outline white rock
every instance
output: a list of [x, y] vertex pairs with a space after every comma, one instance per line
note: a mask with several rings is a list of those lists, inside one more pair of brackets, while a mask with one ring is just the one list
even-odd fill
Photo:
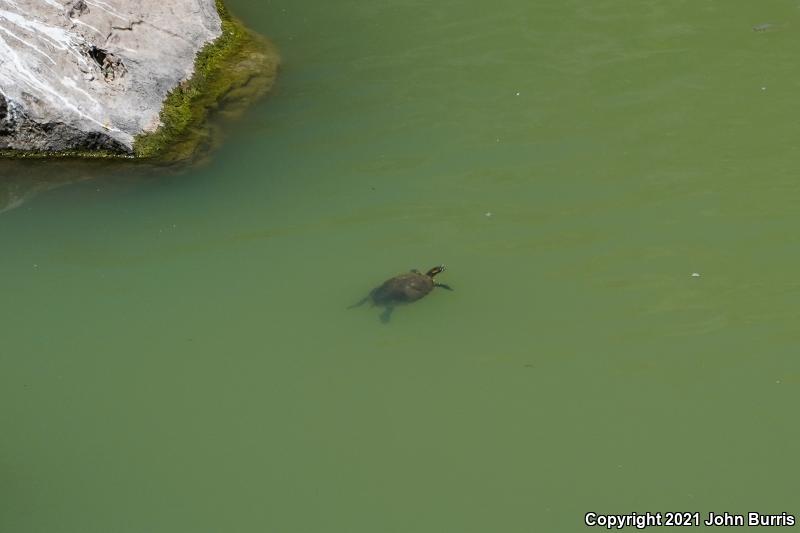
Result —
[[[101, 145], [130, 150], [135, 135], [157, 129], [162, 103], [168, 92], [192, 75], [196, 53], [206, 44], [221, 35], [221, 22], [213, 0], [0, 0], [0, 149], [65, 150], [87, 138]], [[111, 62], [103, 67], [105, 57]]]

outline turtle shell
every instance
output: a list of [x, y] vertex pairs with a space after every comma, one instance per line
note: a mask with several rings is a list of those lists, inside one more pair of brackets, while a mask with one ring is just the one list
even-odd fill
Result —
[[374, 303], [379, 304], [383, 304], [403, 302], [413, 302], [427, 295], [434, 287], [434, 280], [430, 277], [424, 274], [416, 272], [409, 272], [394, 277], [386, 281], [371, 292], [371, 297]]

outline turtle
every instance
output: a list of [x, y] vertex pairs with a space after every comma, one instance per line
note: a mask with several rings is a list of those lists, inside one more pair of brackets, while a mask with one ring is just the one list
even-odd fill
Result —
[[435, 281], [434, 277], [445, 270], [444, 264], [432, 268], [424, 274], [415, 269], [398, 275], [391, 278], [372, 290], [365, 298], [349, 307], [349, 309], [360, 306], [369, 301], [375, 306], [380, 306], [386, 308], [379, 318], [384, 323], [388, 323], [396, 305], [409, 303], [419, 300], [432, 291], [434, 287], [440, 287], [449, 290], [454, 290], [449, 286]]

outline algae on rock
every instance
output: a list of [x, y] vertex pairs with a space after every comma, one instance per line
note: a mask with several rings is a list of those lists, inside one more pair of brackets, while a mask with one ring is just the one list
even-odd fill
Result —
[[134, 154], [140, 158], [156, 158], [163, 161], [173, 161], [189, 159], [210, 142], [211, 126], [208, 121], [210, 113], [222, 107], [231, 110], [230, 116], [242, 111], [250, 103], [266, 94], [273, 85], [279, 66], [279, 56], [274, 46], [265, 38], [250, 31], [237, 19], [232, 17], [220, 0], [216, 0], [222, 23], [222, 35], [215, 41], [206, 45], [197, 55], [194, 74], [191, 79], [181, 83], [168, 94], [160, 115], [161, 125], [155, 132], [142, 134], [136, 137], [134, 143]]

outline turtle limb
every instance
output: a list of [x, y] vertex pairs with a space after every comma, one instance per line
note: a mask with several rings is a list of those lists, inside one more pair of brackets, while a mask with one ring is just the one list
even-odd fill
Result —
[[364, 304], [370, 299], [370, 295], [368, 295], [358, 302], [347, 307], [347, 309], [351, 309], [359, 307]]
[[394, 310], [394, 306], [388, 306], [388, 308], [387, 306], [382, 314], [381, 312], [380, 318], [381, 322], [385, 324], [389, 323], [391, 319], [391, 316]]
[[446, 284], [436, 282], [433, 286], [443, 288], [447, 290], [451, 291], [455, 290], [453, 288]]

